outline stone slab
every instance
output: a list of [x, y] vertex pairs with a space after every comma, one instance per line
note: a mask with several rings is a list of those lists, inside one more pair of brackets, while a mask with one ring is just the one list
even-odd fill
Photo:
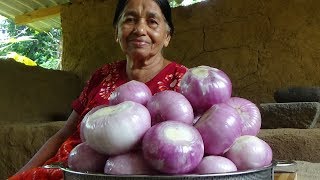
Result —
[[274, 100], [279, 103], [292, 102], [320, 102], [320, 87], [288, 87], [290, 88], [286, 88], [278, 89], [278, 90], [274, 92]]
[[318, 126], [317, 123], [319, 121], [320, 111], [320, 102], [293, 102], [291, 103], [266, 103], [260, 104], [260, 109], [262, 120], [262, 128], [266, 129], [287, 128], [294, 128], [303, 129], [314, 128]]
[[283, 128], [278, 129], [262, 129], [257, 136], [269, 144], [273, 152], [273, 159], [278, 160], [289, 160], [306, 161], [316, 163], [320, 163], [320, 128], [308, 129], [301, 129]]

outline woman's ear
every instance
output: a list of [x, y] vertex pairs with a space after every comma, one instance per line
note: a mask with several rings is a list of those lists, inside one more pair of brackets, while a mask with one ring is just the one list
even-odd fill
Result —
[[167, 47], [168, 46], [171, 39], [171, 35], [168, 33], [164, 41], [164, 47]]

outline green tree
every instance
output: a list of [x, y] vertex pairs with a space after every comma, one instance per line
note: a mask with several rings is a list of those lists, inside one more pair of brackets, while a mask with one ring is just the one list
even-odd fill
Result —
[[176, 7], [184, 5], [190, 5], [198, 2], [205, 1], [203, 0], [169, 0], [171, 8], [172, 7]]
[[1, 29], [6, 29], [11, 41], [1, 43], [0, 46], [1, 51], [0, 52], [0, 56], [6, 56], [10, 52], [15, 52], [31, 59], [41, 66], [46, 68], [53, 69], [58, 69], [60, 61], [60, 52], [61, 48], [60, 46], [61, 34], [61, 30], [54, 28], [47, 32], [39, 32], [26, 26], [19, 26], [15, 24], [12, 20], [6, 19], [4, 23], [0, 24]]

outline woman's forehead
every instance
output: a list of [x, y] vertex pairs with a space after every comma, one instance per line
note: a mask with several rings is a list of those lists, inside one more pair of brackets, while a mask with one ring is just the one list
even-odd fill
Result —
[[162, 12], [160, 8], [157, 3], [153, 0], [128, 0], [127, 4], [124, 9], [123, 14], [126, 15], [140, 15], [145, 14], [153, 16], [163, 16]]

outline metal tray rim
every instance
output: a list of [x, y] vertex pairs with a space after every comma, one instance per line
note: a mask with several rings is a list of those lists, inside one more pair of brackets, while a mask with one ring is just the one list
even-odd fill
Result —
[[192, 174], [172, 175], [166, 175], [168, 174], [160, 175], [118, 175], [104, 174], [98, 173], [80, 172], [74, 171], [70, 169], [61, 167], [60, 169], [61, 169], [65, 172], [73, 174], [84, 175], [88, 176], [107, 177], [119, 177], [124, 178], [128, 177], [133, 178], [144, 178], [148, 177], [167, 178], [172, 178], [177, 177], [175, 178], [192, 177], [213, 177], [226, 176], [230, 176], [239, 175], [248, 174], [265, 170], [270, 169], [273, 171], [273, 167], [276, 166], [277, 163], [276, 162], [272, 162], [272, 163], [266, 166], [260, 168], [242, 171], [238, 171], [226, 173], [222, 173], [202, 174]]

